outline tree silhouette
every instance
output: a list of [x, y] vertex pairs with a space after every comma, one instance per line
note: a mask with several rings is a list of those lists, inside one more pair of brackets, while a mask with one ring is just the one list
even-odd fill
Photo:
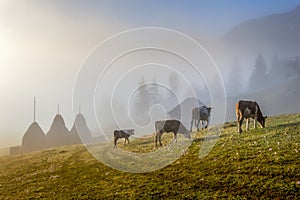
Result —
[[149, 108], [150, 104], [150, 93], [148, 87], [145, 82], [144, 77], [142, 77], [140, 82], [138, 83], [139, 85], [137, 92], [137, 98], [135, 104], [134, 111], [135, 109], [135, 114], [137, 118], [143, 118], [146, 114]]
[[254, 68], [250, 78], [249, 84], [248, 85], [250, 90], [253, 91], [261, 90], [265, 88], [268, 84], [267, 70], [267, 66], [264, 58], [260, 53], [256, 58]]
[[284, 70], [283, 63], [280, 59], [277, 53], [274, 53], [274, 54], [271, 61], [269, 74], [268, 74], [270, 82], [270, 83], [274, 84], [279, 83], [281, 82], [284, 76], [283, 77]]
[[172, 92], [176, 93], [179, 89], [179, 77], [177, 72], [172, 72], [169, 77], [169, 85]]
[[279, 84], [282, 82], [286, 81], [291, 77], [297, 75], [299, 76], [300, 68], [300, 64], [299, 57], [297, 56], [291, 59], [292, 58], [279, 58], [277, 54], [274, 54], [274, 55], [271, 62], [270, 71], [268, 75], [269, 77], [270, 82], [274, 84]]
[[160, 102], [161, 99], [159, 98], [161, 97], [160, 94], [161, 91], [159, 91], [159, 85], [157, 84], [155, 79], [154, 79], [152, 84], [149, 87], [149, 105], [155, 104]]
[[288, 76], [292, 76], [296, 74], [298, 75], [299, 73], [300, 67], [300, 63], [299, 56], [297, 56], [293, 58], [288, 61], [287, 66], [288, 70], [287, 68], [287, 74]]

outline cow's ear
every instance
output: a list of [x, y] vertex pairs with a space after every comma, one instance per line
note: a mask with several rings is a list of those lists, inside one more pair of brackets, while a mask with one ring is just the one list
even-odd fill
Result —
[[264, 116], [265, 120], [267, 117], [268, 116]]

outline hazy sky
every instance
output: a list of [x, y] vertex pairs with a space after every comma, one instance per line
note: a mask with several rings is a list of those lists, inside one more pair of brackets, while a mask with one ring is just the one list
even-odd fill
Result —
[[[220, 37], [228, 31], [235, 25], [245, 20], [275, 13], [287, 12], [300, 4], [300, 0], [291, 0], [285, 1], [279, 0], [225, 1], [213, 1], [209, 0], [197, 1], [179, 1], [139, 0], [75, 1], [66, 1], [60, 0], [42, 1], [38, 0], [32, 1], [0, 0], [0, 116], [0, 147], [4, 147], [19, 144], [24, 133], [32, 121], [32, 108], [33, 96], [37, 96], [37, 120], [46, 133], [49, 129], [56, 112], [56, 104], [60, 103], [61, 113], [65, 119], [67, 127], [71, 128], [73, 122], [72, 99], [73, 86], [81, 64], [91, 50], [99, 43], [113, 34], [132, 28], [147, 26], [156, 26], [174, 29], [185, 33], [198, 40], [216, 38]], [[84, 114], [84, 104], [81, 110]]]

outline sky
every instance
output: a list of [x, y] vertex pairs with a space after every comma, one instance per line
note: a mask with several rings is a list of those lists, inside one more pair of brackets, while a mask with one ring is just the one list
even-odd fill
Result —
[[[141, 27], [162, 27], [176, 30], [184, 33], [194, 38], [199, 42], [219, 38], [236, 25], [248, 19], [256, 18], [276, 13], [287, 12], [300, 4], [300, 0], [290, 0], [286, 1], [276, 0], [261, 0], [245, 1], [241, 0], [219, 1], [204, 0], [200, 1], [193, 0], [189, 1], [168, 0], [164, 1], [154, 0], [139, 0], [75, 1], [56, 0], [32, 1], [1, 0], [0, 5], [0, 113], [0, 148], [20, 144], [22, 136], [32, 121], [33, 115], [32, 107], [33, 101], [33, 96], [37, 96], [37, 120], [44, 131], [47, 132], [56, 113], [56, 105], [60, 103], [60, 113], [64, 116], [67, 127], [71, 128], [74, 117], [78, 111], [72, 108], [74, 85], [81, 65], [93, 49], [101, 42], [112, 35], [129, 29]], [[83, 114], [85, 113], [84, 105], [81, 105]]]

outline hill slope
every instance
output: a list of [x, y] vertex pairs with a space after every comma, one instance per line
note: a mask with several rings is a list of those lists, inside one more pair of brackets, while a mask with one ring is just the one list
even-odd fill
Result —
[[262, 18], [254, 19], [246, 21], [234, 27], [224, 38], [228, 42], [231, 44], [236, 45], [237, 49], [248, 52], [266, 51], [279, 52], [283, 51], [290, 54], [294, 55], [298, 55], [300, 51], [300, 43], [298, 39], [300, 32], [300, 23], [299, 19], [300, 15], [300, 5], [289, 12], [283, 13], [270, 15]]
[[[15, 156], [9, 156], [0, 159], [0, 199], [5, 198], [23, 199], [33, 197], [59, 199], [115, 198], [119, 199], [130, 198], [141, 198], [145, 199], [154, 198], [188, 199], [197, 198], [201, 199], [212, 198], [232, 198], [293, 199], [300, 195], [300, 114], [283, 115], [267, 118], [267, 128], [263, 129], [251, 130], [240, 135], [236, 133], [235, 123], [226, 123], [223, 131], [212, 151], [205, 158], [198, 158], [199, 151], [206, 131], [200, 131], [186, 154], [172, 164], [160, 170], [149, 173], [141, 174], [126, 173], [109, 168], [92, 157], [83, 146], [68, 146]], [[137, 139], [125, 148], [137, 151], [142, 151], [153, 147], [152, 139]]]

